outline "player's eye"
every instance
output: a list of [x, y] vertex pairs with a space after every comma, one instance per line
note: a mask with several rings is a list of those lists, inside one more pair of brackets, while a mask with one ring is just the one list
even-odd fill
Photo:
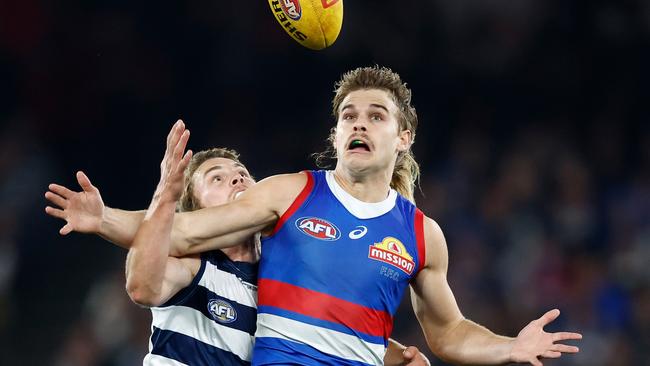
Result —
[[212, 181], [214, 182], [218, 182], [222, 181], [222, 177], [218, 175], [214, 175], [216, 176], [213, 176]]
[[355, 118], [355, 115], [351, 114], [344, 114], [343, 116], [343, 120], [351, 120]]
[[371, 120], [376, 121], [381, 121], [383, 120], [383, 116], [380, 114], [374, 114], [370, 116]]

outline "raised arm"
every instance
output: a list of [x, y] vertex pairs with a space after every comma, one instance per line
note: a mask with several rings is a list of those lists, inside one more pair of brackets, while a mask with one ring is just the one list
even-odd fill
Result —
[[245, 238], [258, 232], [262, 232], [272, 229], [280, 217], [289, 207], [305, 186], [307, 182], [307, 177], [303, 172], [294, 174], [277, 175], [265, 179], [254, 185], [241, 194], [239, 198], [226, 204], [202, 209], [190, 212], [177, 213], [172, 234], [173, 247], [171, 253], [175, 256], [181, 256], [213, 249], [224, 248], [240, 241], [224, 240], [235, 236]]
[[59, 231], [61, 235], [66, 235], [73, 231], [84, 233], [96, 234], [113, 243], [124, 248], [129, 248], [137, 230], [145, 215], [145, 211], [128, 211], [106, 207], [103, 202], [99, 189], [93, 185], [84, 172], [80, 171], [75, 175], [82, 190], [77, 192], [55, 183], [49, 185], [49, 191], [45, 193], [45, 198], [56, 207], [47, 206], [45, 210], [51, 216], [65, 220], [66, 224]]
[[189, 137], [189, 131], [184, 129], [183, 123], [179, 121], [174, 125], [167, 140], [167, 146], [161, 169], [161, 180], [144, 219], [138, 229], [128, 254], [126, 263], [127, 291], [133, 301], [142, 305], [155, 306], [162, 304], [183, 288], [190, 284], [199, 266], [199, 259], [178, 259], [168, 257], [173, 222], [176, 203], [183, 189], [183, 175], [192, 155], [191, 151], [184, 153], [185, 146]]
[[422, 327], [429, 346], [436, 355], [446, 361], [459, 364], [480, 364], [489, 365], [513, 362], [529, 363], [536, 366], [542, 365], [538, 358], [558, 358], [563, 353], [574, 353], [579, 351], [577, 347], [554, 343], [570, 339], [581, 339], [581, 334], [567, 332], [553, 333], [544, 332], [543, 327], [559, 315], [558, 309], [550, 311], [540, 318], [532, 322], [521, 331], [516, 339], [497, 335], [486, 328], [466, 319], [461, 313], [447, 281], [448, 254], [445, 239], [439, 227], [433, 220], [426, 218], [424, 227], [426, 250], [426, 266], [418, 275], [410, 290], [414, 311]]

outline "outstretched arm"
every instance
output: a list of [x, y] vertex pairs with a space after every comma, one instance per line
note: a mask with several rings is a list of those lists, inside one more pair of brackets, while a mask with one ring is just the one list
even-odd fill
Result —
[[96, 234], [113, 243], [126, 249], [130, 247], [136, 232], [145, 215], [145, 211], [128, 211], [106, 207], [103, 202], [99, 189], [92, 185], [85, 173], [80, 171], [75, 175], [82, 190], [77, 192], [55, 183], [49, 185], [49, 191], [45, 193], [45, 198], [56, 207], [47, 206], [45, 210], [51, 216], [65, 220], [66, 224], [59, 231], [61, 235], [66, 235], [73, 231], [84, 233]]
[[414, 346], [407, 347], [389, 337], [386, 353], [384, 356], [384, 366], [398, 366], [402, 365], [407, 366], [430, 366], [429, 360]]
[[429, 346], [436, 355], [449, 362], [463, 364], [502, 364], [510, 362], [527, 363], [537, 366], [543, 365], [538, 358], [558, 358], [563, 353], [578, 353], [578, 347], [555, 343], [572, 339], [581, 339], [581, 334], [568, 332], [550, 333], [544, 332], [543, 327], [559, 315], [559, 310], [551, 310], [540, 318], [532, 322], [522, 330], [516, 338], [500, 336], [462, 316], [446, 278], [448, 261], [447, 247], [441, 230], [433, 220], [425, 218], [426, 266], [418, 275], [411, 289], [412, 301], [415, 313], [423, 329]]
[[185, 146], [189, 137], [189, 131], [185, 130], [183, 122], [178, 121], [169, 133], [165, 155], [161, 167], [161, 179], [145, 217], [138, 229], [128, 254], [126, 263], [127, 291], [133, 301], [142, 305], [155, 306], [162, 304], [177, 292], [191, 283], [193, 276], [193, 269], [191, 265], [184, 265], [183, 259], [169, 258], [170, 235], [172, 228], [176, 203], [183, 189], [183, 174], [191, 158], [191, 151], [184, 153]]
[[242, 241], [232, 239], [233, 237], [244, 239], [249, 237], [258, 232], [263, 232], [272, 229], [282, 215], [290, 206], [307, 183], [307, 176], [302, 173], [271, 176], [257, 183], [242, 193], [238, 199], [222, 205], [189, 212], [177, 213], [174, 222], [174, 229], [172, 233], [172, 243], [171, 254], [175, 256], [182, 256], [214, 249], [224, 248]]

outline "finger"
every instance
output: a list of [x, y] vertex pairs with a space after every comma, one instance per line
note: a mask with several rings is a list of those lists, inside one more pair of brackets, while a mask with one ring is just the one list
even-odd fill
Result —
[[419, 351], [416, 347], [412, 346], [408, 346], [410, 347], [405, 348], [403, 352], [403, 355], [405, 359], [410, 360], [414, 358], [416, 356]]
[[535, 366], [543, 366], [543, 364], [540, 360], [535, 357], [535, 358], [530, 359], [529, 362], [530, 363]]
[[582, 334], [578, 333], [568, 332], [556, 332], [558, 333], [553, 333], [552, 336], [553, 342], [567, 340], [577, 340], [582, 339]]
[[192, 158], [193, 154], [192, 150], [188, 150], [185, 154], [181, 162], [180, 167], [180, 171], [183, 171], [183, 173], [189, 164]]
[[66, 219], [64, 211], [59, 209], [48, 206], [45, 208], [45, 212], [49, 215], [58, 218], [62, 219]]
[[62, 235], [66, 235], [73, 231], [72, 225], [68, 223], [62, 227], [59, 231], [60, 234]]
[[560, 314], [560, 313], [559, 309], [552, 309], [544, 314], [544, 315], [537, 320], [544, 326], [548, 324], [557, 318]]
[[97, 191], [97, 188], [93, 186], [86, 174], [82, 171], [78, 171], [76, 174], [77, 180], [81, 188], [86, 192], [92, 192]]
[[72, 191], [65, 187], [57, 184], [51, 183], [53, 184], [48, 185], [48, 189], [53, 192], [61, 196], [66, 199], [73, 195], [73, 194], [77, 192]]
[[181, 158], [185, 149], [190, 136], [190, 132], [189, 130], [185, 130], [181, 136], [175, 147], [174, 153], [174, 157], [178, 157], [179, 161]]
[[547, 358], [557, 358], [561, 357], [562, 353], [554, 351], [547, 351], [542, 354], [542, 357]]
[[178, 144], [178, 141], [185, 130], [185, 126], [181, 120], [179, 119], [174, 126], [170, 132], [169, 131], [170, 136], [167, 140], [167, 149], [171, 149]]
[[167, 136], [166, 142], [167, 146], [169, 146], [171, 141], [172, 141], [173, 136], [178, 132], [180, 125], [181, 127], [182, 120], [179, 119], [173, 124]]
[[579, 352], [579, 348], [575, 346], [560, 344], [553, 344], [550, 348], [551, 352], [552, 351], [567, 353], [575, 353]]
[[45, 193], [45, 198], [53, 204], [60, 207], [64, 209], [67, 208], [68, 202], [67, 200], [60, 196], [50, 191], [49, 191]]

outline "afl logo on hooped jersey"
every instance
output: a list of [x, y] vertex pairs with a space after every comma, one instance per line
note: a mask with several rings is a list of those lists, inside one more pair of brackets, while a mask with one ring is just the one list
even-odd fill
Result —
[[295, 223], [297, 228], [304, 234], [320, 240], [329, 241], [339, 240], [340, 236], [340, 231], [335, 225], [323, 219], [312, 217], [301, 217]]
[[295, 21], [300, 20], [302, 13], [301, 8], [299, 0], [280, 0], [280, 4], [283, 11], [288, 17]]
[[222, 323], [230, 323], [234, 322], [237, 318], [237, 313], [233, 306], [229, 303], [222, 300], [218, 299], [216, 300], [211, 300], [208, 304], [208, 310], [214, 319]]

